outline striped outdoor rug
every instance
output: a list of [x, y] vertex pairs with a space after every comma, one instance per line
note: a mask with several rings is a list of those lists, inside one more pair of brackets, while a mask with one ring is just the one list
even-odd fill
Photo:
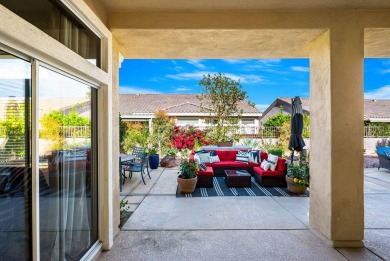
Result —
[[213, 184], [214, 182], [214, 188], [196, 188], [193, 194], [181, 194], [177, 186], [176, 197], [200, 197], [223, 196], [266, 196], [289, 197], [309, 197], [309, 191], [307, 190], [305, 194], [301, 195], [294, 194], [289, 192], [287, 188], [271, 187], [263, 187], [258, 184], [252, 176], [251, 181], [251, 187], [237, 188], [234, 187], [228, 188], [225, 182], [224, 177], [214, 177]]

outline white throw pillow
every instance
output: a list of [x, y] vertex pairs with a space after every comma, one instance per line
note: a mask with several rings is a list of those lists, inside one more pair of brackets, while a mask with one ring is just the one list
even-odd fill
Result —
[[194, 156], [194, 161], [197, 163], [195, 164], [200, 164], [200, 158], [198, 154], [196, 153]]
[[245, 163], [247, 164], [249, 159], [249, 152], [242, 151], [238, 151], [238, 153], [236, 155], [236, 161], [240, 162]]
[[270, 170], [271, 169], [273, 171], [277, 170], [276, 169], [277, 164], [278, 160], [278, 156], [277, 155], [269, 154], [268, 157], [267, 161], [271, 164]]
[[210, 163], [209, 156], [210, 158], [210, 153], [199, 153], [198, 156], [199, 154], [200, 163]]
[[220, 160], [218, 156], [218, 155], [214, 156], [210, 156], [209, 158], [209, 162], [212, 163], [216, 162], [220, 162]]
[[270, 169], [271, 165], [267, 160], [263, 160], [263, 162], [261, 164], [261, 168], [266, 171]]

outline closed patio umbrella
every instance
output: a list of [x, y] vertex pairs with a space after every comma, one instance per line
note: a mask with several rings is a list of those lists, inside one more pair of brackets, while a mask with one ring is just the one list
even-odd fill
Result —
[[291, 132], [289, 144], [289, 149], [292, 150], [291, 157], [291, 163], [293, 163], [293, 159], [294, 151], [302, 151], [302, 150], [305, 145], [305, 143], [302, 137], [303, 125], [303, 118], [302, 103], [299, 97], [297, 96], [294, 98], [292, 98], [292, 103]]

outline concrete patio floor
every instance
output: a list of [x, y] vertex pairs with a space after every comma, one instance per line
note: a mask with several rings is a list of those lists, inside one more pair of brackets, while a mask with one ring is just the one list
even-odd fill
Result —
[[129, 200], [130, 209], [133, 213], [116, 238], [112, 250], [103, 252], [98, 260], [390, 260], [390, 176], [390, 170], [365, 169], [365, 248], [352, 249], [348, 248], [336, 249], [328, 246], [309, 230], [309, 198], [298, 197], [225, 197], [191, 198], [175, 198], [177, 169], [166, 169], [160, 168], [151, 172], [152, 179], [146, 178], [146, 185], [143, 184], [138, 173], [130, 180], [126, 180], [120, 199]]

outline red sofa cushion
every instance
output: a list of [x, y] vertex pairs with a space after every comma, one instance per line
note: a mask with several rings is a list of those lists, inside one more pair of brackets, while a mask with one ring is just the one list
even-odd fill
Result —
[[260, 156], [262, 162], [265, 158], [267, 161], [268, 157], [268, 154], [265, 152], [261, 151]]
[[206, 167], [208, 168], [204, 171], [199, 171], [198, 170], [197, 175], [204, 176], [212, 176], [214, 175], [212, 167]]
[[260, 167], [255, 167], [253, 168], [254, 172], [255, 172], [262, 176], [283, 176], [284, 174], [284, 172], [275, 170], [275, 171], [268, 170], [266, 171], [264, 170]]
[[230, 165], [230, 167], [241, 167], [246, 168], [250, 165], [242, 162], [240, 162], [232, 161]]
[[228, 160], [228, 158], [227, 151], [223, 150], [216, 150], [216, 153], [220, 160], [220, 161], [224, 161]]
[[231, 150], [227, 151], [228, 153], [228, 160], [230, 161], [234, 161], [236, 160], [236, 156], [238, 152], [237, 150]]
[[286, 160], [283, 158], [278, 157], [277, 168], [276, 166], [276, 171], [280, 171], [284, 173], [286, 169]]
[[215, 162], [211, 164], [210, 165], [214, 167], [228, 167], [230, 166], [232, 161], [227, 161], [227, 160], [225, 161]]

